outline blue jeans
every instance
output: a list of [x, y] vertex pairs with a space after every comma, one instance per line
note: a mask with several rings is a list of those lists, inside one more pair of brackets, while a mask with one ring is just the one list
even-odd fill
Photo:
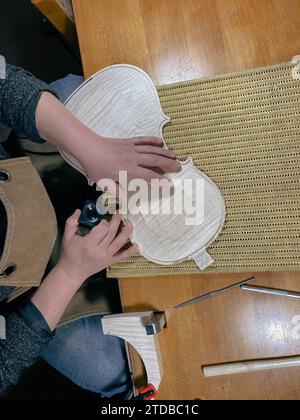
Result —
[[[55, 337], [51, 341], [41, 352], [41, 357], [57, 370], [81, 387], [88, 390], [102, 395], [108, 397], [118, 393], [128, 392], [131, 388], [131, 384], [124, 343], [120, 338], [103, 335], [101, 323], [101, 315], [81, 319], [70, 323], [57, 329]], [[62, 102], [84, 81], [83, 77], [70, 75], [65, 78], [55, 82], [50, 85], [56, 92]]]
[[88, 390], [102, 395], [108, 397], [118, 393], [127, 393], [130, 388], [130, 377], [126, 357], [124, 341], [116, 337], [108, 336], [103, 334], [101, 323], [101, 316], [92, 316], [87, 318], [83, 318], [58, 328], [54, 337], [46, 347], [42, 350], [41, 357], [57, 370], [81, 387]]

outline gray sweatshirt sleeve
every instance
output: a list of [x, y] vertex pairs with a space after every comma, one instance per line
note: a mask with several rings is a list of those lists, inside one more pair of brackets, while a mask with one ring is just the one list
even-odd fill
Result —
[[[6, 316], [6, 324], [5, 326], [6, 336], [5, 340], [0, 338], [0, 392], [9, 386], [17, 383], [22, 372], [26, 368], [32, 365], [38, 357], [42, 347], [47, 344], [54, 334], [50, 330], [42, 315], [31, 301], [26, 301]], [[37, 130], [35, 116], [37, 105], [43, 91], [48, 91], [54, 94], [45, 83], [36, 79], [29, 73], [22, 69], [6, 64], [5, 59], [0, 55], [0, 123], [10, 127], [21, 131], [31, 139], [39, 142], [42, 141]], [[9, 293], [9, 289], [0, 288], [0, 302]]]
[[0, 392], [9, 386], [17, 383], [22, 372], [26, 368], [30, 366], [35, 362], [39, 355], [42, 347], [48, 343], [54, 335], [50, 330], [42, 315], [32, 302], [28, 300], [7, 316], [6, 321], [6, 339], [0, 339]]
[[2, 63], [0, 61], [0, 122], [6, 126], [21, 131], [32, 140], [38, 142], [42, 141], [37, 130], [35, 115], [37, 106], [42, 93], [47, 90], [56, 96], [55, 92], [50, 89], [47, 84], [37, 79], [30, 73], [20, 68], [5, 63], [4, 58], [0, 56]]

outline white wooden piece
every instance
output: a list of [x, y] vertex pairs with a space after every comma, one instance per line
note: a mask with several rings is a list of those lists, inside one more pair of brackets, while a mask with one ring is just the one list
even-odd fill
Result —
[[59, 3], [64, 10], [70, 18], [74, 21], [74, 14], [72, 5], [71, 0], [58, 0]]
[[[163, 370], [157, 334], [151, 335], [147, 334], [146, 326], [149, 321], [150, 323], [154, 313], [152, 312], [140, 312], [138, 313], [126, 313], [104, 316], [101, 321], [104, 334], [116, 336], [123, 339], [132, 346], [133, 346], [140, 355], [144, 363], [147, 375], [148, 383], [154, 385], [157, 390], [160, 384], [163, 373]], [[159, 327], [162, 327], [161, 323]]]
[[[153, 82], [145, 72], [136, 67], [128, 65], [116, 65], [107, 68], [94, 75], [75, 91], [66, 102], [67, 109], [92, 130], [103, 137], [114, 138], [130, 138], [140, 136], [148, 136], [163, 137], [163, 127], [171, 120], [162, 111], [158, 95]], [[221, 193], [215, 183], [193, 165], [192, 158], [185, 162], [181, 162], [182, 172], [168, 175], [175, 185], [174, 192], [171, 198], [171, 204], [179, 193], [179, 182], [185, 179], [202, 180], [204, 188], [204, 221], [199, 225], [190, 226], [187, 222], [187, 214], [168, 214], [148, 215], [142, 210], [147, 203], [142, 201], [139, 205], [139, 212], [136, 216], [129, 213], [124, 217], [131, 220], [134, 226], [133, 241], [139, 246], [141, 255], [153, 262], [158, 264], [169, 265], [181, 262], [193, 258], [201, 271], [214, 262], [205, 249], [218, 237], [224, 225], [225, 219], [225, 203]], [[65, 160], [71, 165], [87, 177], [86, 173], [75, 158], [64, 151], [60, 151]], [[192, 200], [196, 197], [195, 183]], [[161, 198], [161, 204], [165, 205], [165, 201]]]
[[240, 362], [228, 364], [223, 364], [203, 367], [203, 371], [205, 378], [214, 377], [247, 373], [267, 370], [287, 368], [300, 367], [300, 356], [294, 357], [288, 357], [275, 359]]
[[187, 222], [189, 215], [184, 211], [183, 214], [162, 214], [152, 215], [143, 210], [143, 203], [140, 204], [141, 210], [140, 214], [134, 215], [127, 214], [134, 226], [133, 242], [138, 244], [140, 249], [140, 253], [146, 258], [154, 263], [167, 265], [181, 262], [187, 259], [194, 259], [200, 269], [204, 269], [214, 261], [205, 249], [214, 241], [219, 234], [223, 226], [225, 218], [224, 204], [223, 199], [216, 185], [210, 181], [208, 177], [196, 169], [191, 159], [188, 160], [182, 164], [182, 169], [180, 173], [172, 174], [171, 178], [175, 185], [174, 193], [170, 201], [171, 209], [177, 193], [176, 183], [185, 179], [191, 179], [195, 180], [198, 178], [203, 181], [204, 189], [204, 221], [199, 225], [188, 225]]

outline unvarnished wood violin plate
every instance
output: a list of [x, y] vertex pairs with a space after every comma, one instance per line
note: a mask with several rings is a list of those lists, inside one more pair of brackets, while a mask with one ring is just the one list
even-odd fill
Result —
[[[109, 138], [126, 138], [151, 135], [150, 136], [162, 137], [162, 129], [165, 124], [170, 121], [168, 117], [163, 114], [155, 87], [147, 74], [137, 67], [126, 65], [115, 65], [107, 68], [94, 75], [78, 88], [67, 100], [65, 104], [68, 110], [74, 115], [83, 123], [99, 135]], [[74, 157], [62, 151], [60, 152], [67, 162], [86, 176], [84, 171], [78, 162]]]
[[[138, 214], [126, 213], [125, 218], [130, 219], [134, 226], [133, 241], [139, 246], [141, 255], [153, 263], [164, 265], [172, 265], [192, 258], [201, 270], [212, 264], [213, 260], [206, 250], [209, 245], [217, 238], [223, 227], [225, 220], [225, 204], [222, 196], [218, 188], [211, 179], [194, 166], [192, 159], [188, 159], [182, 163], [182, 171], [177, 174], [169, 174], [174, 186], [170, 199], [172, 210], [174, 202], [178, 202], [180, 198], [194, 204], [194, 217], [192, 222], [189, 213], [182, 202], [182, 211], [177, 214], [175, 211], [150, 214], [145, 210], [145, 206], [149, 204], [148, 198], [140, 201]], [[84, 83], [66, 102], [66, 107], [81, 121], [99, 135], [111, 138], [128, 138], [140, 136], [148, 136], [163, 137], [163, 128], [170, 120], [162, 111], [158, 95], [153, 83], [146, 73], [137, 67], [126, 65], [116, 65], [102, 70]], [[85, 172], [78, 162], [71, 156], [62, 151], [62, 155], [67, 162], [86, 176]], [[187, 179], [194, 182], [188, 197], [184, 195], [182, 186]], [[202, 191], [202, 206], [195, 206], [200, 187]], [[162, 196], [159, 200], [160, 209], [166, 207], [166, 201]]]
[[[142, 204], [140, 213], [133, 216], [129, 214], [128, 217], [134, 225], [134, 230], [133, 241], [139, 245], [141, 254], [150, 261], [159, 264], [169, 265], [183, 261], [187, 259], [194, 259], [199, 268], [202, 270], [214, 262], [205, 249], [217, 238], [223, 226], [225, 219], [225, 207], [223, 199], [216, 185], [206, 176], [201, 172], [195, 168], [192, 159], [189, 159], [182, 163], [182, 169], [180, 173], [169, 175], [175, 185], [174, 192], [171, 198], [170, 208], [181, 193], [181, 189], [176, 186], [188, 179], [193, 180], [198, 179], [203, 182], [204, 192], [204, 214], [201, 216], [203, 221], [200, 224], [194, 223], [194, 216], [190, 222], [189, 214], [184, 211], [180, 214], [147, 214], [147, 211], [143, 211]], [[170, 205], [161, 198], [161, 206]]]

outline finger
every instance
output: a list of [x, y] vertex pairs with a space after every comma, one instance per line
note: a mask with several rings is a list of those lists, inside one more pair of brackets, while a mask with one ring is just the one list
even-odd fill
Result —
[[179, 172], [181, 169], [181, 165], [179, 161], [171, 159], [161, 156], [150, 154], [148, 155], [142, 155], [138, 158], [138, 162], [139, 166], [145, 167], [148, 168], [156, 168], [160, 169], [163, 173], [174, 172]]
[[81, 213], [81, 212], [78, 208], [67, 220], [65, 226], [64, 236], [67, 240], [68, 239], [72, 237], [76, 234], [78, 228], [79, 220]]
[[131, 222], [127, 222], [123, 228], [121, 232], [112, 242], [108, 248], [108, 251], [113, 255], [120, 251], [120, 250], [130, 239], [133, 230], [133, 226]]
[[121, 251], [120, 251], [113, 256], [112, 260], [112, 264], [115, 264], [120, 262], [123, 261], [139, 252], [139, 247], [136, 245], [132, 245], [131, 247], [125, 250]]
[[112, 242], [115, 238], [117, 234], [121, 221], [122, 218], [120, 214], [119, 215], [118, 213], [113, 215], [111, 220], [109, 223], [109, 231], [105, 238], [101, 243], [101, 247], [103, 244], [103, 246], [108, 247]]
[[152, 154], [157, 155], [164, 156], [171, 159], [175, 159], [176, 158], [176, 154], [174, 152], [167, 149], [163, 147], [158, 147], [141, 145], [137, 145], [136, 150], [138, 153], [145, 154]]
[[108, 223], [104, 218], [98, 225], [91, 229], [91, 230], [86, 237], [89, 240], [98, 244], [100, 242], [105, 238], [109, 231], [109, 228]]
[[132, 139], [133, 144], [138, 145], [150, 145], [158, 147], [162, 147], [164, 144], [162, 139], [157, 137], [154, 137], [147, 136], [143, 137], [136, 137]]

